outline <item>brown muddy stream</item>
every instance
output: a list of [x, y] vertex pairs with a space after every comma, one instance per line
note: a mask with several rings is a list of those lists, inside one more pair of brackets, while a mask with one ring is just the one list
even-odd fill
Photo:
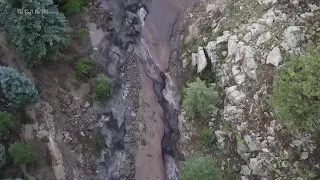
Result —
[[[136, 121], [138, 121], [138, 134], [136, 138], [142, 140], [137, 145], [134, 161], [134, 179], [139, 180], [177, 180], [177, 168], [175, 162], [176, 141], [178, 134], [178, 115], [179, 109], [177, 101], [178, 97], [177, 88], [174, 82], [176, 72], [176, 67], [169, 67], [170, 61], [176, 61], [179, 36], [178, 29], [183, 17], [183, 13], [191, 0], [101, 0], [102, 7], [112, 14], [109, 19], [109, 31], [105, 38], [101, 40], [100, 45], [101, 49], [98, 61], [105, 69], [107, 74], [113, 78], [118, 86], [128, 81], [122, 74], [121, 67], [125, 64], [133, 53], [141, 59], [137, 63], [140, 79], [141, 88], [139, 94], [139, 102]], [[121, 99], [120, 95], [114, 94], [112, 102], [117, 98], [117, 108], [113, 108], [110, 113], [111, 121], [115, 121], [119, 125], [107, 127], [107, 131], [113, 131], [112, 143], [116, 144], [104, 154], [104, 163], [101, 163], [98, 169], [100, 173], [98, 179], [106, 179], [110, 180], [123, 179], [133, 179], [133, 177], [129, 178], [124, 178], [119, 175], [121, 160], [124, 149], [120, 144], [124, 142], [123, 138], [126, 124], [128, 118], [124, 112], [129, 104]]]
[[[170, 119], [164, 119], [164, 107], [156, 100], [160, 98], [157, 94], [154, 85], [155, 81], [161, 79], [160, 74], [167, 72], [171, 53], [175, 47], [172, 47], [171, 38], [173, 32], [178, 24], [177, 19], [184, 7], [186, 0], [158, 0], [150, 3], [149, 8], [150, 12], [145, 21], [145, 24], [142, 30], [142, 40], [144, 44], [147, 56], [141, 57], [143, 59], [156, 66], [151, 67], [140, 65], [141, 75], [141, 81], [140, 104], [139, 113], [143, 114], [146, 124], [147, 133], [145, 133], [146, 145], [139, 148], [137, 152], [136, 161], [136, 169], [135, 180], [155, 180], [157, 179], [162, 180], [167, 179], [164, 167], [162, 147], [162, 141], [164, 134], [164, 125], [163, 121], [170, 121]], [[154, 69], [154, 71], [148, 74], [144, 72], [144, 68]]]

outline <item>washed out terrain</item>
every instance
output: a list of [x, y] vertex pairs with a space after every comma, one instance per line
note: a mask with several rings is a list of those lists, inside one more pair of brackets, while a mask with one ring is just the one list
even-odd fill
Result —
[[[38, 98], [20, 108], [13, 107], [9, 104], [1, 91], [0, 111], [8, 111], [21, 122], [18, 129], [6, 135], [0, 133], [0, 143], [4, 144], [6, 164], [1, 166], [0, 179], [19, 178], [26, 180], [182, 180], [198, 170], [189, 170], [184, 163], [190, 161], [190, 157], [204, 157], [211, 162], [219, 176], [204, 177], [211, 172], [204, 172], [194, 177], [205, 180], [211, 178], [233, 180], [315, 180], [320, 178], [319, 152], [319, 134], [317, 130], [292, 131], [277, 119], [276, 112], [269, 99], [273, 94], [275, 73], [292, 59], [302, 56], [307, 53], [307, 47], [317, 46], [320, 30], [320, 3], [315, 0], [90, 0], [80, 5], [82, 9], [75, 13], [65, 13], [67, 24], [68, 44], [62, 48], [57, 60], [51, 61], [32, 67], [20, 57], [18, 51], [6, 42], [4, 25], [0, 25], [0, 65], [11, 67], [30, 78], [38, 91]], [[190, 117], [183, 102], [188, 98], [187, 88], [198, 78], [208, 87], [213, 84], [216, 99], [211, 110], [205, 113], [206, 117]], [[10, 143], [23, 142], [31, 145], [33, 152], [33, 162], [25, 164], [15, 163], [9, 151]], [[98, 100], [93, 87], [97, 74], [103, 73], [114, 83], [109, 96]], [[77, 68], [77, 62], [83, 57], [90, 66], [87, 76], [79, 75]], [[211, 98], [205, 100], [211, 105]], [[204, 93], [198, 92], [199, 98]]]

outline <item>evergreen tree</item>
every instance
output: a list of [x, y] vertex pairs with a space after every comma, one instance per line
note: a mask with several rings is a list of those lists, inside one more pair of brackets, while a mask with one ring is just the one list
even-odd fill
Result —
[[277, 121], [288, 127], [291, 130], [314, 130], [319, 123], [320, 117], [319, 111], [320, 107], [320, 79], [319, 81], [320, 73], [320, 57], [319, 59], [320, 51], [320, 45], [316, 49], [308, 49], [306, 54], [290, 61], [285, 64], [277, 70], [273, 86], [273, 93], [270, 99], [270, 103], [274, 108], [276, 113]]
[[0, 0], [0, 23], [4, 25], [6, 39], [8, 44], [16, 49], [19, 53], [30, 65], [39, 64], [43, 61], [55, 58], [60, 47], [66, 44], [67, 39], [66, 28], [66, 20], [63, 14], [59, 12], [56, 6], [54, 5], [52, 0]]
[[184, 98], [182, 102], [182, 107], [186, 110], [187, 116], [194, 118], [197, 117], [202, 118], [206, 118], [210, 117], [213, 113], [217, 111], [216, 107], [220, 100], [219, 95], [219, 94], [215, 85], [216, 84], [212, 84], [207, 87], [204, 81], [203, 81], [198, 78], [197, 78], [195, 82], [188, 83], [187, 85], [188, 87], [184, 89]]
[[3, 93], [5, 97], [13, 106], [20, 107], [31, 101], [37, 97], [38, 93], [38, 92], [35, 87], [31, 80], [28, 78], [22, 73], [17, 72], [15, 69], [8, 67], [1, 67], [0, 65], [0, 89]]

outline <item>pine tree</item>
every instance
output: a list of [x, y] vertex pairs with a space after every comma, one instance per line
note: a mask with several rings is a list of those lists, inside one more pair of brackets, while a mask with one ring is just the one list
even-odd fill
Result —
[[306, 54], [290, 61], [285, 63], [284, 65], [277, 70], [273, 85], [273, 93], [269, 101], [275, 110], [277, 121], [294, 131], [299, 130], [315, 130], [319, 124], [320, 116], [319, 112], [320, 106], [320, 79], [319, 81], [320, 73], [320, 57], [319, 59], [320, 45], [316, 49], [308, 49]]
[[22, 73], [17, 72], [15, 69], [8, 67], [4, 67], [0, 66], [0, 89], [4, 95], [5, 97], [13, 106], [20, 107], [33, 100], [37, 97], [38, 93], [38, 92], [35, 87], [31, 80], [28, 78]]
[[31, 65], [39, 64], [43, 61], [55, 58], [60, 47], [67, 43], [66, 24], [66, 20], [63, 14], [59, 12], [56, 6], [54, 5], [52, 0], [0, 0], [0, 23], [4, 25], [6, 39], [8, 44], [16, 49], [23, 58]]
[[219, 95], [219, 94], [215, 85], [216, 84], [212, 84], [207, 87], [204, 81], [203, 81], [198, 78], [197, 78], [195, 82], [188, 83], [187, 85], [188, 87], [184, 89], [184, 99], [182, 102], [182, 107], [186, 110], [187, 116], [194, 118], [197, 117], [201, 118], [205, 118], [210, 117], [213, 113], [217, 111], [216, 107], [220, 100]]

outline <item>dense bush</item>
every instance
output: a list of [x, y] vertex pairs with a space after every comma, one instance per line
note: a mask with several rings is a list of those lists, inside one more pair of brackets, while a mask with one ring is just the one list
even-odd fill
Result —
[[291, 130], [313, 130], [319, 124], [320, 112], [319, 114], [320, 104], [320, 79], [319, 81], [320, 73], [320, 46], [312, 50], [310, 48], [306, 54], [290, 61], [286, 63], [281, 67], [279, 67], [276, 73], [273, 86], [273, 92], [270, 101], [271, 105], [274, 107], [277, 119], [281, 123], [286, 126]]
[[5, 148], [1, 143], [0, 145], [0, 168], [6, 163], [6, 159]]
[[209, 156], [205, 157], [199, 156], [189, 157], [186, 161], [181, 162], [180, 175], [180, 180], [222, 180], [222, 175], [221, 173], [214, 162], [212, 157]]
[[18, 142], [13, 143], [15, 144], [11, 144], [9, 150], [10, 154], [13, 158], [15, 163], [21, 164], [25, 164], [33, 162], [34, 158], [33, 151], [32, 147], [30, 145]]
[[61, 4], [62, 10], [67, 14], [71, 14], [79, 12], [83, 9], [82, 7], [86, 2], [86, 0], [63, 0]]
[[0, 110], [0, 132], [5, 133], [14, 128], [15, 126], [15, 120], [14, 122], [13, 118], [12, 114], [11, 114], [7, 112], [1, 112]]
[[86, 28], [80, 28], [77, 32], [78, 37], [82, 40], [87, 40], [89, 36], [89, 30]]
[[99, 101], [103, 101], [106, 98], [110, 96], [112, 92], [113, 84], [112, 80], [107, 77], [106, 75], [102, 74], [98, 74], [96, 78], [94, 78], [92, 85], [94, 98]]
[[206, 86], [205, 82], [200, 80], [198, 77], [195, 82], [192, 82], [187, 84], [187, 88], [184, 89], [184, 98], [182, 102], [182, 107], [186, 110], [187, 116], [194, 118], [196, 117], [203, 118], [209, 118], [212, 113], [217, 111], [216, 107], [220, 100], [219, 99], [219, 94], [215, 85], [216, 84], [212, 84], [208, 86]]
[[211, 148], [215, 141], [215, 137], [213, 135], [211, 130], [209, 129], [205, 129], [201, 131], [200, 134], [199, 140], [200, 142], [201, 147], [206, 148]]
[[75, 66], [77, 74], [81, 76], [84, 76], [88, 74], [89, 67], [88, 63], [88, 59], [86, 58], [82, 58], [77, 61]]
[[0, 67], [0, 84], [1, 90], [4, 94], [6, 99], [15, 106], [21, 106], [28, 102], [32, 100], [36, 97], [38, 93], [34, 85], [31, 80], [26, 77], [23, 73], [19, 73], [15, 70], [13, 68], [7, 67]]
[[[67, 39], [66, 28], [66, 20], [63, 14], [58, 12], [58, 10], [51, 0], [29, 0], [23, 1], [1, 0], [0, 3], [0, 24], [4, 24], [5, 36], [8, 44], [15, 48], [24, 59], [28, 61], [30, 65], [39, 64], [44, 60], [48, 60], [56, 57], [58, 50], [61, 46], [66, 44]], [[30, 10], [29, 12], [34, 14], [27, 14], [29, 13], [22, 10]], [[20, 7], [24, 9], [16, 9]]]

